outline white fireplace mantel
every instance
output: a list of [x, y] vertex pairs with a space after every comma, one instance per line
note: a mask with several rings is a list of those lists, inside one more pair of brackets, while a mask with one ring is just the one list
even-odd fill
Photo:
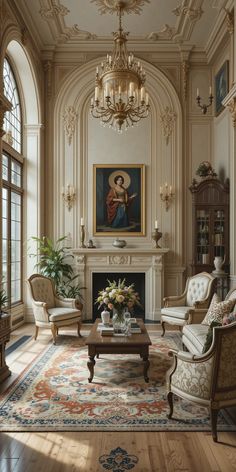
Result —
[[81, 248], [72, 250], [75, 257], [75, 269], [78, 274], [81, 285], [86, 287], [84, 294], [84, 303], [83, 318], [91, 321], [93, 308], [92, 305], [92, 283], [93, 273], [104, 273], [108, 272], [121, 273], [145, 273], [145, 320], [160, 320], [160, 313], [164, 291], [164, 255], [170, 250], [167, 248], [158, 248], [144, 249], [136, 248], [124, 249], [114, 248], [110, 249], [92, 248]]

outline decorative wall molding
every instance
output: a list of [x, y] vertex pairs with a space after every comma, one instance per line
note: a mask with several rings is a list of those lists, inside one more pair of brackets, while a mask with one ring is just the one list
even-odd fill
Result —
[[189, 63], [188, 61], [184, 61], [182, 62], [182, 66], [183, 84], [183, 96], [185, 101], [187, 98], [187, 91], [188, 79], [188, 75], [190, 67]]
[[[117, 13], [117, 0], [89, 0], [92, 2], [90, 3], [94, 3], [98, 6], [98, 10], [100, 14], [112, 13]], [[146, 3], [150, 3], [150, 0], [126, 0], [126, 1], [123, 7], [124, 12], [129, 14], [131, 13], [140, 14], [142, 10], [142, 8]]]
[[164, 114], [163, 112], [160, 116], [160, 121], [162, 126], [163, 132], [163, 134], [166, 140], [166, 144], [168, 145], [169, 141], [169, 139], [173, 131], [175, 120], [176, 122], [177, 115], [174, 110], [171, 110], [168, 106], [164, 108]]
[[73, 106], [67, 106], [62, 117], [63, 117], [64, 128], [66, 136], [67, 136], [69, 145], [70, 145], [75, 131], [75, 127], [77, 119], [78, 114]]
[[230, 35], [232, 35], [234, 32], [234, 15], [233, 11], [230, 11], [226, 9], [224, 9], [226, 13], [226, 23], [227, 29]]
[[50, 98], [51, 98], [52, 90], [52, 72], [53, 62], [50, 60], [46, 60], [48, 61], [44, 61], [43, 65], [44, 69], [45, 72], [47, 97]]

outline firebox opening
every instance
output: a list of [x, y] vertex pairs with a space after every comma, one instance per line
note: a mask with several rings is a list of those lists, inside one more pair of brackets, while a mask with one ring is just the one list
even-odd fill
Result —
[[93, 306], [93, 322], [99, 317], [103, 307], [99, 309], [97, 304], [95, 304], [96, 300], [98, 296], [98, 292], [108, 286], [108, 280], [112, 281], [111, 282], [125, 279], [127, 285], [134, 284], [135, 291], [139, 293], [140, 300], [141, 306], [137, 305], [133, 307], [131, 312], [131, 316], [139, 318], [145, 319], [145, 273], [112, 273], [102, 272], [97, 273], [95, 271], [92, 275], [92, 284]]

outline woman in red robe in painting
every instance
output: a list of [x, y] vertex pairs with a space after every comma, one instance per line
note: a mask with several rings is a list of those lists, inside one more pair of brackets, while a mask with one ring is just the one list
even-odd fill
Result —
[[128, 206], [137, 194], [133, 193], [129, 198], [127, 190], [123, 187], [124, 179], [122, 175], [117, 175], [114, 179], [115, 186], [109, 190], [106, 201], [107, 206], [107, 210], [108, 222], [113, 228], [123, 228], [129, 226], [128, 210]]

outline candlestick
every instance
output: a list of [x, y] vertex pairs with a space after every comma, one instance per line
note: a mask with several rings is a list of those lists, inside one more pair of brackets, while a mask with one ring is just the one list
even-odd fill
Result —
[[157, 229], [158, 229], [158, 220], [155, 220], [155, 223], [154, 228]]
[[[81, 246], [79, 247], [84, 248], [86, 248], [86, 245], [84, 243], [85, 238], [85, 234], [84, 225], [81, 224]], [[81, 217], [81, 221], [83, 220]]]
[[81, 217], [81, 226], [84, 226], [84, 219], [85, 218]]
[[156, 246], [156, 248], [161, 248], [161, 246], [159, 246], [158, 242], [161, 238], [162, 237], [162, 233], [158, 231], [158, 228], [155, 228], [155, 230], [152, 234], [152, 238], [155, 242]]

